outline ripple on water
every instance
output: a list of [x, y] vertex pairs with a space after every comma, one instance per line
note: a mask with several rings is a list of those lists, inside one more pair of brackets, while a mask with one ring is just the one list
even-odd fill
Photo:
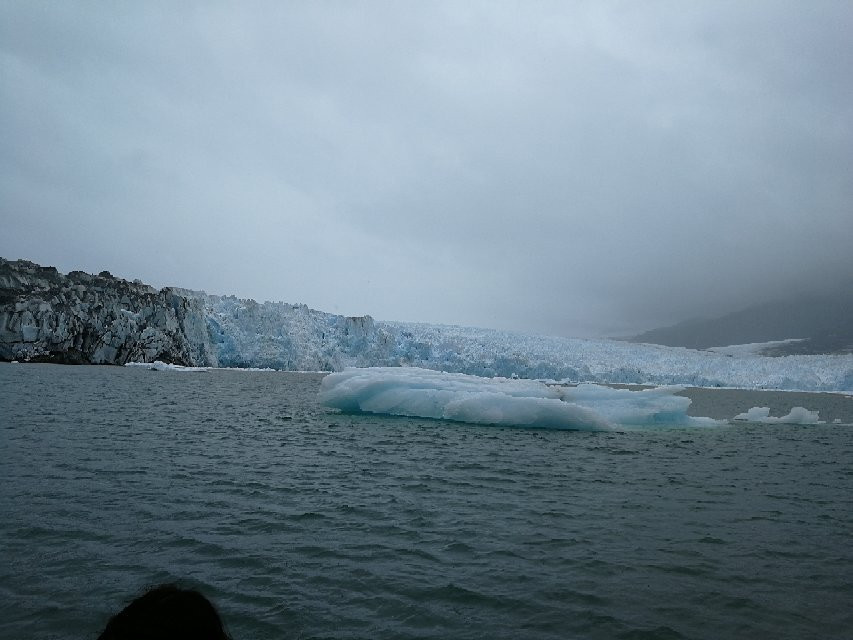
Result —
[[[0, 566], [1, 636], [22, 637], [91, 637], [126, 598], [148, 584], [181, 579], [204, 590], [218, 603], [235, 638], [592, 638], [843, 637], [851, 625], [851, 550], [853, 474], [844, 463], [853, 451], [853, 430], [832, 426], [740, 425], [718, 429], [597, 434], [499, 429], [432, 421], [333, 414], [315, 404], [320, 376], [237, 372], [174, 375], [108, 367], [0, 366], [0, 398], [4, 412], [0, 460], [0, 544], [6, 553]], [[737, 392], [718, 392], [713, 401], [738, 405]]]

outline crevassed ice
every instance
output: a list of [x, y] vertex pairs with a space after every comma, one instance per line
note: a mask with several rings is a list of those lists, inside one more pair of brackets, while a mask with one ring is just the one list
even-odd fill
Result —
[[706, 387], [724, 387], [853, 392], [853, 355], [765, 357], [746, 352], [719, 353], [606, 340], [591, 340], [541, 336], [466, 327], [375, 321], [369, 317], [349, 318], [284, 303], [260, 303], [231, 297], [207, 296], [203, 297], [212, 367], [269, 367], [281, 370], [339, 371], [347, 367], [409, 366], [489, 377], [497, 376], [577, 382], [671, 384]]
[[686, 412], [690, 402], [688, 398], [675, 395], [682, 387], [668, 387], [637, 391], [610, 388], [592, 384], [566, 388], [547, 385], [537, 381], [488, 378], [409, 367], [380, 367], [376, 368], [351, 368], [326, 376], [322, 382], [318, 400], [326, 406], [351, 413], [368, 413], [440, 419], [486, 425], [585, 430], [603, 430], [628, 427], [663, 426], [711, 426], [719, 423], [711, 419], [690, 417]]

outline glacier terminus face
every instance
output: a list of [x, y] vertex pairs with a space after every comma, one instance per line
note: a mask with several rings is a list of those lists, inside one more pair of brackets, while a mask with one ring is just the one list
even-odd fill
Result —
[[207, 295], [203, 304], [211, 338], [210, 350], [216, 357], [218, 366], [247, 366], [294, 370], [340, 371], [347, 367], [413, 367], [480, 376], [579, 382], [701, 386], [826, 391], [853, 391], [853, 355], [765, 357], [751, 354], [738, 357], [712, 352], [608, 340], [592, 340], [542, 336], [467, 327], [376, 321], [369, 316], [350, 318], [312, 310], [302, 305], [263, 303]]
[[96, 364], [119, 364], [160, 361], [182, 366], [261, 368], [297, 371], [341, 371], [348, 367], [411, 367], [491, 378], [498, 377], [572, 382], [613, 383], [844, 392], [853, 394], [853, 354], [764, 357], [747, 350], [703, 351], [615, 341], [552, 337], [465, 327], [377, 321], [369, 316], [349, 317], [313, 310], [304, 305], [248, 300], [175, 288], [157, 289], [102, 273], [96, 276], [74, 271], [66, 275], [27, 261], [0, 260], [0, 360]]

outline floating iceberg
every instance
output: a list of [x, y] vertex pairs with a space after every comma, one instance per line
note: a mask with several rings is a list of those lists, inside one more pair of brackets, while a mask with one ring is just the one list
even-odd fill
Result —
[[209, 371], [211, 367], [192, 367], [168, 363], [157, 360], [151, 363], [139, 362], [128, 362], [123, 366], [130, 367], [141, 368], [158, 371], [169, 371], [196, 372]]
[[158, 360], [150, 363], [142, 362], [131, 362], [125, 363], [124, 367], [139, 368], [160, 371], [202, 372], [222, 370], [242, 372], [275, 372], [276, 370], [271, 368], [245, 367], [231, 367], [227, 368], [219, 367], [198, 367], [186, 366], [169, 363], [167, 363]]
[[690, 399], [675, 395], [681, 387], [665, 387], [639, 391], [609, 388], [593, 384], [582, 384], [576, 387], [561, 387], [528, 380], [488, 378], [409, 367], [382, 367], [378, 368], [352, 368], [325, 376], [318, 396], [322, 405], [349, 413], [368, 413], [439, 419], [487, 425], [580, 430], [604, 430], [629, 427], [664, 426], [711, 426], [719, 423], [709, 418], [693, 418], [686, 414]]
[[798, 424], [803, 425], [820, 424], [819, 415], [819, 411], [812, 411], [798, 406], [792, 408], [787, 415], [779, 417], [774, 417], [770, 416], [770, 408], [766, 407], [753, 407], [746, 412], [736, 415], [733, 420], [770, 424]]

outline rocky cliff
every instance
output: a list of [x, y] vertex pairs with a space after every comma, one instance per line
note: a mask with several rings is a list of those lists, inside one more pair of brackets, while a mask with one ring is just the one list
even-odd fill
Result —
[[158, 290], [138, 281], [128, 282], [105, 271], [95, 276], [76, 270], [64, 276], [53, 267], [44, 267], [25, 260], [10, 261], [0, 258], [0, 361], [23, 361], [74, 364], [118, 364], [160, 361], [188, 366], [263, 367], [290, 370], [335, 370], [354, 365], [388, 364], [394, 343], [391, 332], [376, 325], [371, 316], [345, 317], [314, 310], [304, 305], [275, 302], [260, 303], [231, 296], [219, 296], [173, 287]]
[[0, 359], [64, 363], [123, 364], [130, 361], [162, 361], [191, 366], [204, 366], [212, 363], [202, 301], [169, 288], [157, 290], [138, 281], [130, 282], [113, 276], [105, 271], [95, 276], [76, 270], [64, 276], [52, 267], [43, 267], [25, 260], [10, 261], [0, 258]]

